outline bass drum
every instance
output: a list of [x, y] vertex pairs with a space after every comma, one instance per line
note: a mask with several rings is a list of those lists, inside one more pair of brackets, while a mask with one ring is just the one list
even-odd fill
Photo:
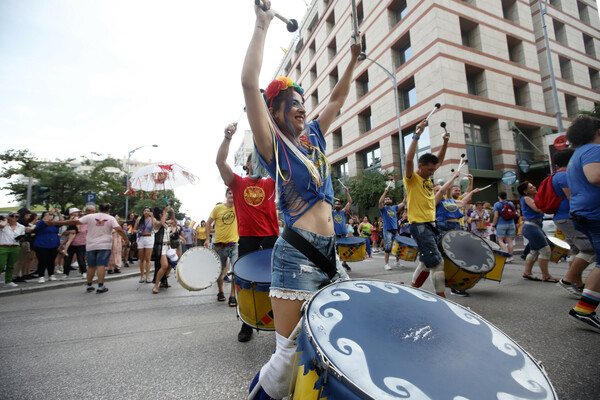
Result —
[[326, 398], [330, 400], [378, 399], [557, 399], [556, 393], [540, 364], [507, 335], [478, 315], [466, 308], [443, 298], [415, 288], [390, 282], [370, 280], [348, 280], [334, 283], [318, 291], [303, 307], [302, 329], [295, 339], [298, 346], [298, 368], [291, 398], [306, 400]]
[[190, 291], [199, 291], [210, 287], [218, 278], [221, 272], [221, 262], [217, 253], [204, 247], [194, 247], [185, 252], [178, 261], [176, 269], [176, 277], [181, 286]]

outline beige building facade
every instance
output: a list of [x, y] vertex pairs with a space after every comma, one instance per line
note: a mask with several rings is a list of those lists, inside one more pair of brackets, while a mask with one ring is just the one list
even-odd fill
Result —
[[[544, 135], [558, 130], [540, 11], [538, 1], [508, 0], [441, 0], [433, 1], [403, 0], [357, 0], [358, 15], [364, 50], [368, 58], [360, 63], [356, 69], [350, 94], [339, 116], [326, 134], [327, 152], [335, 177], [354, 176], [366, 170], [392, 169], [400, 173], [401, 167], [399, 129], [395, 100], [394, 79], [397, 84], [400, 107], [400, 124], [405, 150], [411, 140], [416, 124], [428, 115], [436, 103], [442, 105], [429, 121], [429, 128], [419, 142], [419, 153], [438, 151], [442, 143], [443, 128], [439, 125], [444, 121], [451, 137], [446, 159], [434, 179], [447, 179], [464, 153], [468, 159], [468, 172], [474, 176], [476, 187], [498, 182], [491, 190], [479, 194], [481, 199], [495, 201], [498, 190], [513, 191], [500, 180], [505, 171], [514, 171], [519, 179], [538, 182], [550, 173]], [[600, 101], [600, 22], [595, 2], [588, 0], [549, 0], [545, 16], [563, 125], [566, 129], [579, 110], [592, 110], [595, 102]], [[286, 54], [274, 76], [287, 75], [304, 88], [309, 121], [317, 116], [329, 99], [332, 89], [348, 64], [351, 33], [351, 2], [344, 0], [314, 0]], [[525, 160], [530, 169], [525, 173], [516, 166], [520, 160]]]

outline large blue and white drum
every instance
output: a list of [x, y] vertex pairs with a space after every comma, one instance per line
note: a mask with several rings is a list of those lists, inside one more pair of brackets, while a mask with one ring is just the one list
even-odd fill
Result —
[[293, 399], [400, 399], [556, 399], [556, 394], [546, 374], [539, 364], [515, 342], [480, 316], [453, 302], [418, 289], [390, 282], [369, 280], [348, 280], [334, 283], [320, 290], [306, 303], [303, 311], [302, 328], [296, 339], [299, 355]]

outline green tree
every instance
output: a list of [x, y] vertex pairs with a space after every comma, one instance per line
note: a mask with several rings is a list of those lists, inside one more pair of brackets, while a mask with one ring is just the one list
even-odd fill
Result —
[[[397, 173], [390, 171], [373, 172], [371, 171], [363, 171], [362, 173], [354, 177], [349, 178], [346, 184], [350, 191], [353, 202], [358, 208], [357, 213], [361, 216], [368, 215], [372, 219], [379, 216], [379, 200], [384, 191], [386, 186], [391, 179], [395, 182], [394, 188], [389, 188], [388, 193], [396, 204], [400, 203], [403, 198], [402, 182], [395, 179]], [[336, 193], [344, 193], [343, 189], [340, 184], [336, 182]], [[338, 195], [339, 198], [344, 199], [343, 195]]]
[[588, 115], [593, 117], [600, 118], [600, 102], [596, 102], [594, 106], [594, 109], [590, 111], [580, 111], [579, 113], [583, 115]]

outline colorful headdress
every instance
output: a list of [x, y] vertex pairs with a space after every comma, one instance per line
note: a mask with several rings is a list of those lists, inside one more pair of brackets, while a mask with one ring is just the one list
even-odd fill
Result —
[[291, 88], [303, 96], [304, 93], [304, 89], [287, 77], [280, 76], [280, 77], [270, 83], [264, 92], [266, 96], [267, 102], [271, 108], [274, 98], [278, 96], [281, 90], [285, 90]]

